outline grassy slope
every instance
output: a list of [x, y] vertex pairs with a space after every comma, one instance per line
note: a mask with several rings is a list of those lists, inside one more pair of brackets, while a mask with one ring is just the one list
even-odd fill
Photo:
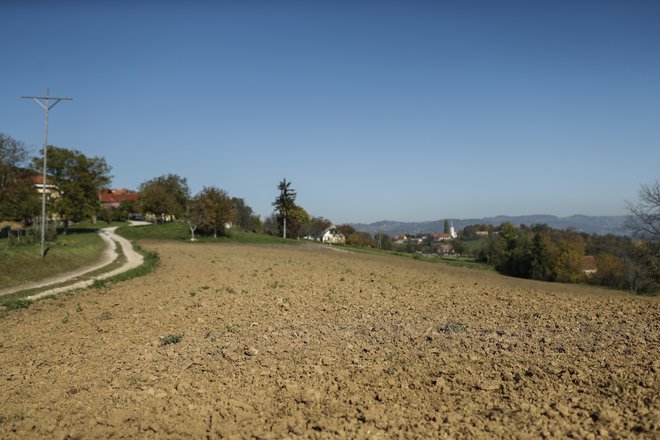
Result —
[[23, 246], [9, 247], [6, 239], [0, 240], [0, 288], [16, 286], [27, 282], [34, 281], [65, 272], [90, 264], [97, 260], [104, 248], [104, 243], [95, 231], [88, 229], [71, 229], [68, 234], [59, 236], [56, 242], [51, 244], [45, 258], [40, 258], [40, 247], [39, 243]]
[[[190, 232], [188, 226], [184, 223], [175, 222], [171, 223], [157, 224], [143, 226], [129, 227], [120, 227], [116, 232], [129, 240], [181, 240], [185, 241], [190, 239]], [[220, 243], [224, 242], [241, 243], [252, 243], [281, 244], [296, 243], [299, 241], [291, 240], [287, 240], [277, 237], [235, 230], [230, 230], [227, 237], [219, 237], [217, 238], [196, 236], [198, 242], [205, 242]]]

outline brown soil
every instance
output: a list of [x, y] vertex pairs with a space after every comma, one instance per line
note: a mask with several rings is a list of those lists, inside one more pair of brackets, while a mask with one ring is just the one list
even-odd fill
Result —
[[[400, 438], [456, 437], [555, 438], [657, 438], [660, 429], [659, 392], [660, 303], [657, 298], [642, 298], [585, 287], [531, 282], [502, 277], [495, 274], [397, 258], [338, 252], [313, 246], [261, 246], [152, 243], [145, 246], [161, 253], [162, 265], [151, 275], [117, 284], [105, 290], [89, 290], [44, 301], [0, 319], [0, 438]], [[182, 333], [181, 342], [162, 345], [163, 337]]]

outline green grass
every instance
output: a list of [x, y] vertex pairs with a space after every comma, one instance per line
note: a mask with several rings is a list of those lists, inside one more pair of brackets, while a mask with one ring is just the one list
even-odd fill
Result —
[[41, 259], [39, 243], [13, 247], [9, 247], [6, 239], [0, 240], [0, 288], [12, 287], [38, 280], [76, 269], [93, 263], [99, 258], [104, 248], [104, 243], [97, 233], [87, 230], [72, 230], [66, 235], [60, 234], [56, 242], [49, 244], [49, 248], [45, 258]]
[[[108, 286], [108, 284], [127, 280], [150, 273], [160, 264], [160, 257], [156, 252], [146, 251], [136, 244], [133, 244], [134, 249], [144, 257], [144, 261], [142, 265], [128, 271], [103, 280], [95, 280], [90, 288], [102, 289]], [[12, 294], [0, 296], [0, 317], [5, 316], [15, 310], [29, 307], [32, 301], [24, 299], [46, 289], [44, 288], [37, 288], [19, 292]], [[63, 286], [82, 279], [89, 279], [90, 276], [99, 274], [113, 270], [120, 264], [116, 262], [110, 265], [79, 278], [72, 281], [58, 284], [46, 287], [48, 289]], [[123, 249], [120, 253], [120, 258], [123, 254]], [[75, 292], [75, 290], [66, 293], [69, 294]]]
[[465, 243], [468, 249], [469, 254], [470, 253], [478, 251], [484, 243], [488, 241], [488, 238], [480, 238], [475, 240], [466, 241], [462, 242]]
[[[170, 222], [172, 223], [155, 224], [142, 226], [128, 227], [129, 226], [121, 227], [117, 230], [118, 234], [130, 240], [167, 240], [190, 241], [190, 232], [188, 226], [182, 222]], [[300, 243], [296, 240], [285, 240], [279, 237], [272, 236], [236, 230], [229, 230], [227, 236], [221, 236], [217, 237], [196, 235], [196, 242], [205, 243], [235, 243], [258, 244], [283, 244]]]

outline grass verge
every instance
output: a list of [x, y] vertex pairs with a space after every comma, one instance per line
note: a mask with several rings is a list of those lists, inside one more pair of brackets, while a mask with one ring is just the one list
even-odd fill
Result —
[[[0, 318], [5, 316], [13, 311], [29, 307], [33, 301], [25, 299], [28, 297], [42, 291], [60, 287], [109, 272], [120, 266], [125, 260], [123, 250], [119, 248], [120, 257], [114, 262], [103, 268], [81, 277], [62, 283], [42, 288], [32, 289], [6, 295], [0, 297]], [[160, 263], [160, 257], [156, 252], [146, 251], [137, 244], [133, 244], [134, 249], [144, 257], [143, 264], [133, 269], [102, 280], [95, 280], [90, 287], [99, 289], [107, 287], [111, 283], [124, 281], [151, 273]], [[63, 292], [66, 294], [71, 294], [80, 289], [76, 289], [68, 292]]]
[[[118, 228], [116, 232], [120, 235], [130, 240], [167, 240], [190, 241], [190, 234], [188, 226], [184, 223], [180, 222], [173, 222], [169, 223], [155, 224], [142, 226], [122, 227]], [[196, 236], [196, 242], [201, 243], [235, 243], [258, 244], [292, 244], [301, 243], [297, 240], [285, 239], [278, 237], [236, 230], [228, 230], [226, 236], [220, 236], [216, 238], [205, 236]]]
[[103, 241], [94, 230], [79, 230], [71, 229], [67, 235], [60, 235], [56, 241], [49, 244], [45, 258], [40, 258], [40, 243], [10, 247], [6, 239], [0, 240], [0, 288], [12, 287], [38, 280], [76, 269], [91, 264], [98, 260], [105, 246]]

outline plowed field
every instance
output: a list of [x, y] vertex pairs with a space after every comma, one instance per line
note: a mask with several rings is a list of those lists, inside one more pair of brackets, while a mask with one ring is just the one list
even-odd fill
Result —
[[310, 245], [290, 246], [209, 245], [180, 243], [145, 243], [145, 247], [160, 252], [162, 263], [152, 274], [97, 290], [92, 289], [40, 302], [0, 319], [0, 438], [500, 438], [659, 438], [660, 308], [658, 298], [644, 298], [582, 286], [541, 283], [502, 277], [496, 274], [398, 258], [339, 252]]

